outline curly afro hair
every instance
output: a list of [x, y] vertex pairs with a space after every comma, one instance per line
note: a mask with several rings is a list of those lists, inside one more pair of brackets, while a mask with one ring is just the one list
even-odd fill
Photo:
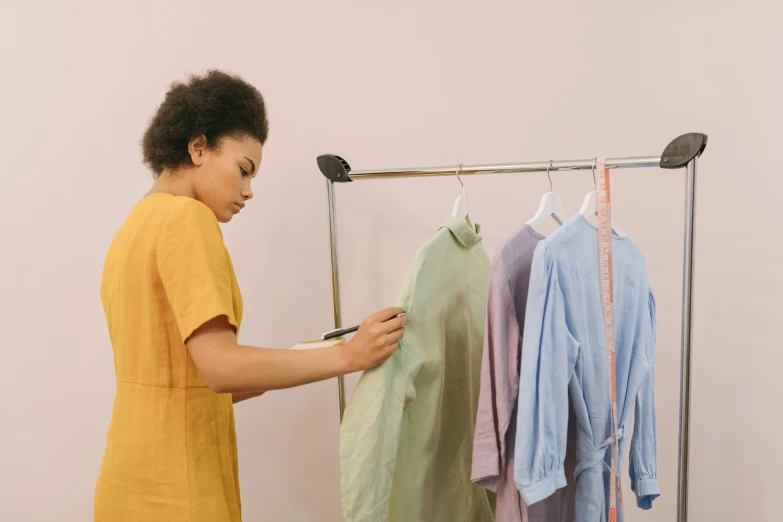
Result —
[[204, 134], [207, 139], [207, 146], [213, 149], [218, 148], [223, 137], [253, 137], [263, 144], [267, 141], [269, 127], [264, 98], [258, 90], [238, 76], [215, 70], [211, 70], [202, 75], [192, 75], [187, 83], [174, 82], [147, 129], [142, 140], [143, 162], [151, 168], [156, 179], [167, 168], [175, 168], [190, 161], [188, 146], [191, 139]]

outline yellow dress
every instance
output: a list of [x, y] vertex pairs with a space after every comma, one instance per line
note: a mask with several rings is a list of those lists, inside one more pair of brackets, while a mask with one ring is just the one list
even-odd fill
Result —
[[223, 314], [238, 331], [242, 315], [242, 298], [217, 219], [208, 207], [194, 199], [154, 193], [138, 203], [114, 238], [105, 261], [100, 292], [113, 348], [117, 386], [107, 444], [95, 492], [94, 517], [95, 522], [238, 522], [241, 518], [236, 435], [231, 394], [214, 394], [192, 360], [184, 342], [201, 324]]

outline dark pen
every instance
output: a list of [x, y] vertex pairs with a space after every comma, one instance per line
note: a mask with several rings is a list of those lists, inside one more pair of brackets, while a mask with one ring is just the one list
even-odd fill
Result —
[[[357, 331], [360, 327], [359, 325], [348, 328], [342, 329], [338, 329], [322, 334], [321, 340], [328, 340], [352, 333]], [[402, 317], [406, 315], [404, 312], [395, 316], [395, 317]]]

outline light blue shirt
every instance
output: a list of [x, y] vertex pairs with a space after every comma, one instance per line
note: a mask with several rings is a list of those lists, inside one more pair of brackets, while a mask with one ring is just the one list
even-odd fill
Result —
[[[597, 228], [581, 215], [576, 215], [550, 236], [538, 244], [533, 259], [524, 328], [519, 395], [514, 476], [517, 486], [528, 505], [538, 502], [566, 485], [564, 466], [568, 417], [568, 397], [570, 392], [577, 424], [577, 449], [575, 522], [604, 522], [608, 515], [609, 473], [610, 401], [599, 277]], [[628, 237], [613, 237], [616, 363], [619, 452], [621, 457], [628, 450], [630, 417], [635, 416], [630, 453], [630, 475], [638, 506], [647, 510], [658, 495], [655, 400], [655, 301], [649, 284], [643, 255]], [[623, 461], [620, 456], [618, 468], [622, 469]]]

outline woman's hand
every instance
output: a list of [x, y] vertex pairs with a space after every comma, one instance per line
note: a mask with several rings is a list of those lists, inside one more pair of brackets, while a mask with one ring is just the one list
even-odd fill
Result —
[[365, 319], [354, 337], [344, 345], [340, 347], [349, 367], [351, 372], [369, 369], [378, 365], [387, 360], [399, 347], [399, 342], [404, 333], [404, 326], [409, 322], [405, 316], [395, 317], [406, 312], [403, 308], [393, 307], [376, 312]]

